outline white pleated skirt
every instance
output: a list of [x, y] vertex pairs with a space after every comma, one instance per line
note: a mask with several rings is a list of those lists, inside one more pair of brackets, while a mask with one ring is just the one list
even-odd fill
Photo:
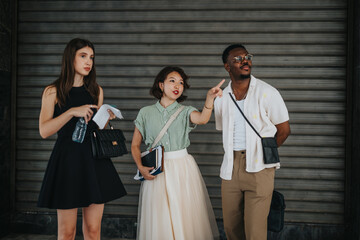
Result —
[[164, 159], [164, 172], [156, 176], [155, 180], [145, 180], [141, 184], [138, 213], [137, 240], [169, 240], [173, 239], [180, 240], [204, 240], [219, 239], [219, 233], [209, 196], [199, 169], [193, 157], [187, 153], [186, 149], [170, 152], [165, 152]]

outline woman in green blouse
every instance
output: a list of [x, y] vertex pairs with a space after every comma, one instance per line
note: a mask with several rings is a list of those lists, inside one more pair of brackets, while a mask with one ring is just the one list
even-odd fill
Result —
[[142, 182], [140, 191], [138, 216], [137, 239], [168, 240], [173, 239], [182, 240], [189, 239], [204, 240], [215, 239], [219, 238], [219, 233], [207, 190], [198, 167], [193, 157], [187, 153], [186, 148], [190, 145], [189, 132], [198, 124], [206, 124], [209, 120], [212, 112], [214, 99], [222, 94], [221, 86], [225, 80], [221, 81], [218, 85], [208, 91], [202, 113], [191, 106], [186, 106], [170, 126], [158, 144], [164, 146], [165, 151], [164, 158], [164, 172], [155, 176], [149, 173], [153, 168], [146, 167], [141, 164], [141, 156], [140, 145], [143, 140], [149, 149], [155, 139], [172, 114], [182, 105], [178, 103], [184, 101], [187, 97], [182, 93], [190, 87], [187, 82], [188, 77], [180, 67], [167, 66], [159, 72], [150, 91], [151, 95], [160, 100], [156, 104], [144, 107], [139, 112], [135, 122], [135, 129], [132, 141], [131, 150], [133, 158], [141, 174], [147, 180]]

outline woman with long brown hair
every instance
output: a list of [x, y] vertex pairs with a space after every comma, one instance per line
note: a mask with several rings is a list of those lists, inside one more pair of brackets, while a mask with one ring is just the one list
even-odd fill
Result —
[[[99, 160], [92, 157], [91, 144], [89, 133], [97, 126], [92, 120], [93, 115], [103, 103], [103, 89], [97, 84], [94, 58], [95, 54], [93, 44], [87, 40], [75, 38], [68, 43], [63, 54], [61, 74], [58, 79], [44, 89], [42, 97], [42, 103], [39, 120], [40, 137], [45, 138], [57, 133], [58, 137], [48, 163], [38, 201], [38, 207], [57, 209], [58, 223], [58, 239], [75, 239], [78, 208], [82, 208], [83, 218], [83, 234], [85, 239], [100, 239], [101, 220], [103, 215], [104, 203], [124, 196], [126, 192], [115, 168], [110, 159], [103, 159]], [[83, 118], [87, 125], [85, 137], [82, 143], [72, 141], [72, 134], [79, 118]]]

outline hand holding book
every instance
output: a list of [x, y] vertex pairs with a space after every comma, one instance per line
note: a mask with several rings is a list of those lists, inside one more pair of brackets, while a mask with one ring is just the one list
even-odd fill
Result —
[[136, 180], [142, 180], [140, 181], [147, 180], [151, 180], [155, 179], [156, 176], [151, 175], [150, 172], [155, 168], [151, 167], [142, 166], [138, 168], [139, 174], [138, 172], [134, 178]]
[[[164, 147], [160, 145], [160, 146], [155, 147], [161, 139], [171, 124], [176, 118], [184, 108], [186, 106], [182, 106], [177, 109], [175, 113], [173, 113], [158, 135], [155, 139], [152, 145], [152, 148], [148, 151], [141, 153], [141, 161], [143, 166], [149, 165], [153, 167], [155, 168], [149, 173], [154, 176], [164, 171]], [[141, 181], [145, 180], [144, 178], [140, 173], [139, 169], [138, 168], [137, 173], [134, 177], [135, 180], [141, 180]], [[154, 150], [156, 153], [152, 153]]]
[[[150, 174], [154, 176], [162, 172], [163, 172], [163, 163], [164, 147], [162, 146], [158, 146], [153, 148], [148, 151], [142, 153], [141, 156], [141, 161], [143, 166], [153, 168], [150, 172]], [[136, 176], [135, 174], [134, 180], [141, 180], [141, 181], [145, 180], [138, 168]]]

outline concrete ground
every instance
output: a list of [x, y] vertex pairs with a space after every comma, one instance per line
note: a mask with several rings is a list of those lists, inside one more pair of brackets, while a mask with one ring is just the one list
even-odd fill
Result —
[[[28, 234], [10, 234], [6, 236], [1, 238], [0, 239], [3, 240], [57, 240], [57, 239], [56, 235], [46, 235]], [[100, 238], [103, 240], [133, 240], [135, 239], [131, 239], [113, 238]], [[75, 240], [83, 240], [83, 237], [81, 236], [77, 236], [76, 235]]]

